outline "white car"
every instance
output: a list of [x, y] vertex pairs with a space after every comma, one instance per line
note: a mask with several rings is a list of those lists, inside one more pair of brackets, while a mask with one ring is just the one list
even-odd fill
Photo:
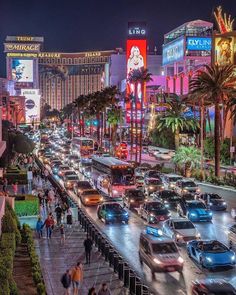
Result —
[[186, 218], [172, 218], [170, 219], [165, 221], [162, 228], [163, 232], [164, 233], [168, 236], [173, 239], [178, 243], [184, 243], [191, 240], [195, 240], [201, 238], [200, 234], [192, 222]]

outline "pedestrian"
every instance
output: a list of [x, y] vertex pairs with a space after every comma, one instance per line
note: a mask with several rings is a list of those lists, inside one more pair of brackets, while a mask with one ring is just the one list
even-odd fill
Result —
[[60, 225], [61, 224], [62, 210], [62, 209], [58, 203], [55, 209], [56, 217], [57, 221], [57, 225]]
[[66, 222], [69, 228], [71, 228], [72, 224], [72, 212], [71, 208], [68, 208], [66, 212]]
[[41, 219], [41, 217], [39, 217], [36, 224], [36, 229], [38, 236], [39, 240], [43, 235], [43, 230], [42, 232], [43, 227], [43, 223]]
[[86, 253], [85, 257], [86, 255], [86, 264], [89, 264], [90, 266], [90, 262], [92, 247], [93, 243], [89, 236], [87, 234], [87, 238], [84, 241], [85, 255]]
[[79, 288], [81, 287], [83, 279], [83, 267], [81, 262], [78, 262], [76, 266], [72, 269], [72, 273], [71, 275], [73, 287], [73, 293], [74, 295], [78, 295], [79, 293]]
[[47, 182], [47, 181], [49, 174], [48, 170], [46, 168], [44, 171], [45, 182]]
[[88, 295], [96, 295], [96, 292], [95, 287], [93, 287], [89, 289]]
[[23, 185], [21, 189], [21, 193], [23, 196], [26, 192], [25, 185]]
[[12, 186], [14, 194], [15, 195], [17, 195], [18, 191], [18, 184], [16, 181]]
[[64, 274], [63, 274], [61, 278], [61, 282], [63, 286], [66, 291], [65, 290], [65, 295], [69, 295], [70, 294], [69, 290], [71, 285], [71, 276], [70, 271], [68, 268]]
[[7, 192], [7, 188], [8, 182], [7, 178], [4, 178], [3, 181], [3, 192], [7, 193], [5, 192]]
[[55, 200], [55, 194], [53, 188], [50, 188], [49, 193], [48, 191], [48, 196], [50, 200], [50, 201], [52, 204]]
[[48, 217], [47, 218], [44, 223], [44, 224], [46, 227], [46, 229], [47, 239], [51, 239], [52, 231], [55, 223], [53, 218], [52, 214], [49, 213]]
[[102, 285], [98, 292], [98, 295], [111, 295], [111, 292], [108, 288], [107, 284], [105, 282], [103, 283], [102, 284]]
[[63, 223], [62, 225], [61, 223], [60, 228], [61, 240], [61, 244], [64, 245], [65, 243], [65, 231]]

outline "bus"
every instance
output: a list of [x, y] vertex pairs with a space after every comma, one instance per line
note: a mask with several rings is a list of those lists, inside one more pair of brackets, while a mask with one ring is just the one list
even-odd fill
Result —
[[136, 188], [134, 178], [134, 167], [130, 164], [108, 155], [99, 156], [93, 155], [92, 160], [91, 179], [97, 189], [106, 195], [110, 197], [121, 197], [125, 189]]
[[84, 158], [88, 158], [92, 156], [94, 152], [94, 140], [90, 138], [84, 137], [74, 137], [72, 140], [71, 144], [71, 148], [72, 154], [77, 155], [78, 155], [80, 159]]

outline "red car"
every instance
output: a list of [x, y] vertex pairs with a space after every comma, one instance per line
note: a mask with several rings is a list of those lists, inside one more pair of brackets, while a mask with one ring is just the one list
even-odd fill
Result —
[[126, 143], [124, 142], [123, 142], [119, 144], [116, 149], [115, 156], [119, 158], [120, 159], [127, 159], [128, 155], [128, 148]]

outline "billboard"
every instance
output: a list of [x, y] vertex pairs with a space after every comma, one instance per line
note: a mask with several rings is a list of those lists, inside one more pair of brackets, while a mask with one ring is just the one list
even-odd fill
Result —
[[236, 64], [236, 37], [235, 33], [231, 32], [229, 33], [223, 34], [219, 34], [214, 36], [214, 55], [213, 53], [214, 58], [214, 62], [220, 66], [222, 66]]
[[35, 123], [40, 121], [40, 98], [39, 89], [21, 89], [21, 95], [24, 96], [25, 96], [25, 113], [26, 123], [30, 123], [35, 122]]
[[187, 37], [186, 45], [186, 49], [188, 50], [199, 51], [210, 51], [212, 46], [212, 40], [211, 38], [201, 37]]
[[184, 56], [184, 38], [182, 37], [178, 39], [165, 45], [163, 45], [163, 62], [162, 62], [164, 66], [169, 64], [183, 60]]
[[20, 59], [14, 58], [12, 59], [11, 72], [11, 78], [13, 81], [20, 82], [33, 82], [33, 60], [27, 59]]

